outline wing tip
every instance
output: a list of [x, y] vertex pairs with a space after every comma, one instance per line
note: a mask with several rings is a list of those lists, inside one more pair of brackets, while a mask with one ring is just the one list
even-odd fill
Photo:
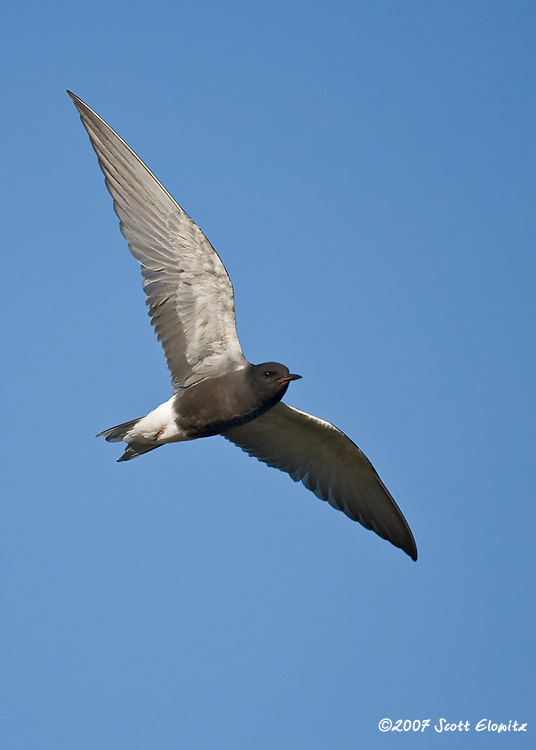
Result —
[[[418, 560], [418, 552], [415, 540], [408, 524], [401, 512], [400, 515], [405, 525], [405, 534], [403, 534], [402, 538], [397, 534], [385, 534], [379, 533], [378, 535], [382, 537], [404, 552], [415, 562]], [[379, 532], [374, 529], [374, 531]]]
[[78, 103], [84, 104], [84, 103], [79, 97], [69, 90], [67, 88], [66, 92], [68, 96], [72, 99], [76, 106], [78, 106]]

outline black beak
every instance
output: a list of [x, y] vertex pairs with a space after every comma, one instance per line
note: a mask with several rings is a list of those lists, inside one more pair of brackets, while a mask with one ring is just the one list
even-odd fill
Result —
[[290, 375], [286, 376], [280, 378], [275, 381], [281, 384], [287, 384], [291, 381], [299, 379], [303, 376], [296, 374], [288, 374]]

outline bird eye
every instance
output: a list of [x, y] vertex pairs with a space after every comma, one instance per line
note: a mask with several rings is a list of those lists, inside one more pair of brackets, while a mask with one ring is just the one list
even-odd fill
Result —
[[264, 373], [264, 377], [267, 378], [271, 377], [274, 373], [270, 371], [265, 371]]

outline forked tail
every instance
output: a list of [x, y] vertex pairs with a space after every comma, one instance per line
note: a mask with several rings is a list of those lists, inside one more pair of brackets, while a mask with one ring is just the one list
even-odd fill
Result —
[[96, 437], [104, 436], [107, 442], [119, 442], [124, 440], [126, 433], [130, 431], [142, 418], [136, 418], [136, 419], [129, 421], [108, 429], [98, 434]]
[[[127, 435], [143, 417], [129, 421], [108, 429], [98, 434], [97, 437], [104, 436], [107, 442], [120, 442], [125, 440]], [[160, 446], [143, 443], [129, 442], [128, 446], [123, 454], [118, 460], [118, 462], [127, 461], [152, 450]]]

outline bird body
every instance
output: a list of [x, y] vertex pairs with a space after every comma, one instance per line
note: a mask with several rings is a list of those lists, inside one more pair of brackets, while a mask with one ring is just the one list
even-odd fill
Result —
[[301, 376], [289, 373], [286, 367], [277, 363], [266, 363], [254, 366], [248, 363], [238, 369], [210, 377], [184, 388], [179, 388], [170, 399], [143, 417], [106, 430], [99, 434], [111, 442], [125, 441], [129, 445], [120, 461], [129, 460], [164, 444], [218, 435], [253, 420], [270, 409], [282, 398], [288, 387], [289, 382]]
[[244, 368], [207, 379], [177, 392], [174, 404], [177, 424], [192, 439], [212, 436], [224, 433], [231, 428], [248, 423], [270, 409], [283, 397], [291, 380], [297, 380], [300, 376], [289, 373], [286, 367], [277, 363], [265, 363], [257, 366], [248, 364]]
[[253, 365], [244, 358], [236, 332], [233, 289], [223, 263], [199, 227], [195, 224], [124, 141], [79, 98], [69, 91], [96, 153], [124, 235], [132, 254], [140, 263], [151, 322], [162, 345], [172, 378], [173, 397], [146, 415], [101, 432], [108, 442], [126, 441], [127, 447], [119, 461], [127, 461], [164, 444], [221, 435], [268, 465], [286, 472], [322, 499], [417, 559], [417, 547], [405, 518], [368, 459], [352, 441], [333, 425], [280, 402], [291, 381], [301, 378], [276, 361]]

